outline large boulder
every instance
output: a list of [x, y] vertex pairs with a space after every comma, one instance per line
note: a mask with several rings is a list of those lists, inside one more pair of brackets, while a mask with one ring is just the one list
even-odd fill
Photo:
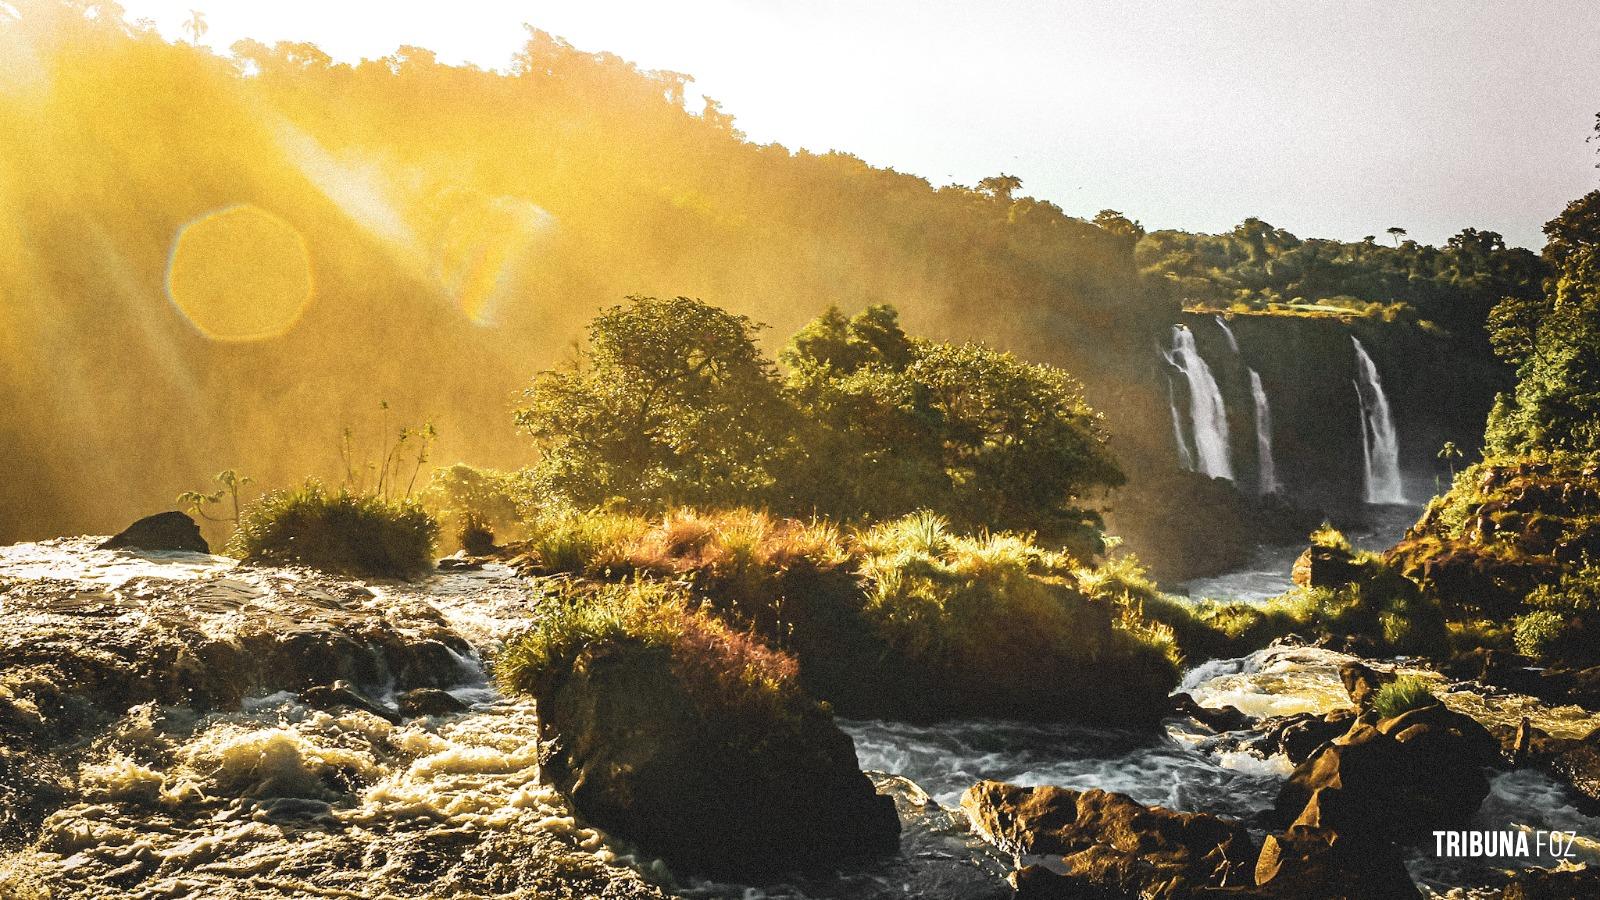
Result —
[[1291, 900], [1406, 900], [1420, 896], [1393, 845], [1345, 837], [1332, 830], [1304, 825], [1294, 825], [1281, 834], [1270, 835], [1265, 839], [1254, 874], [1256, 887], [1242, 896]]
[[1401, 843], [1424, 843], [1433, 830], [1465, 827], [1489, 791], [1484, 769], [1498, 759], [1499, 743], [1477, 723], [1436, 703], [1386, 720], [1375, 726], [1358, 719], [1347, 733], [1332, 741], [1296, 767], [1276, 798], [1275, 809], [1279, 821], [1327, 829], [1344, 836]]
[[1363, 574], [1351, 551], [1339, 548], [1314, 545], [1307, 548], [1296, 560], [1292, 568], [1291, 577], [1295, 584], [1304, 587], [1319, 587], [1338, 588], [1357, 580]]
[[146, 517], [138, 520], [100, 545], [101, 549], [126, 549], [156, 552], [168, 552], [175, 551], [201, 553], [209, 553], [210, 549], [195, 521], [183, 512], [169, 511]]
[[842, 859], [891, 853], [897, 850], [900, 826], [892, 798], [878, 795], [859, 767], [852, 740], [837, 727], [829, 713], [809, 699], [734, 715], [707, 710], [676, 674], [668, 649], [622, 640], [592, 644], [581, 653], [571, 670], [539, 696], [541, 719], [560, 736], [547, 770], [584, 818], [657, 854], [678, 870], [729, 878], [759, 878], [789, 870], [831, 866]]
[[987, 780], [969, 788], [960, 802], [979, 835], [1002, 849], [1023, 857], [1043, 857], [1042, 862], [1022, 866], [1012, 877], [1020, 898], [1149, 897], [1177, 898], [1195, 896], [1209, 888], [1248, 886], [1258, 851], [1243, 825], [1203, 813], [1183, 813], [1141, 804], [1125, 795], [1098, 790], [1078, 791], [1057, 787], [1023, 787]]

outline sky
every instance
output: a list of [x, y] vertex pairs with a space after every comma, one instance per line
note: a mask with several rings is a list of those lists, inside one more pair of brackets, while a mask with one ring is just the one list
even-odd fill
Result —
[[718, 99], [752, 141], [817, 151], [838, 150], [942, 184], [969, 184], [1000, 171], [1023, 178], [1024, 191], [1084, 217], [1114, 207], [1150, 227], [1222, 232], [1252, 214], [1301, 236], [1354, 240], [1398, 225], [1423, 242], [1440, 243], [1466, 225], [1500, 232], [1514, 245], [1541, 247], [1540, 226], [1573, 199], [1600, 186], [1600, 142], [1587, 142], [1600, 112], [1600, 1], [1560, 0], [1508, 3], [1403, 0], [1305, 3], [1286, 0], [1006, 0], [1000, 3], [941, 0], [531, 0], [524, 2], [369, 0], [121, 0], [130, 19], [147, 17], [175, 37], [192, 8], [206, 14], [205, 43], [224, 49], [238, 39], [311, 41], [339, 60], [380, 57], [407, 43], [436, 50], [441, 60], [503, 69], [525, 38], [524, 22], [565, 38], [581, 49], [612, 52], [642, 66], [691, 74], [697, 91]]

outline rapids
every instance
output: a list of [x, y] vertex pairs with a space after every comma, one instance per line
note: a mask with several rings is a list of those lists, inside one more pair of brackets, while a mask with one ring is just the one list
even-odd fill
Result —
[[[226, 708], [197, 709], [167, 700], [145, 699], [52, 755], [64, 799], [27, 842], [0, 847], [0, 895], [19, 898], [306, 897], [653, 897], [665, 891], [701, 898], [1004, 898], [1010, 860], [974, 837], [955, 806], [963, 789], [981, 778], [1121, 791], [1142, 802], [1235, 817], [1255, 829], [1291, 768], [1286, 759], [1243, 750], [1250, 733], [1216, 734], [1188, 719], [1173, 719], [1156, 735], [1059, 725], [970, 720], [925, 726], [879, 721], [842, 721], [881, 790], [895, 797], [905, 829], [901, 854], [870, 867], [760, 887], [674, 880], [659, 863], [579, 821], [539, 775], [540, 737], [532, 702], [501, 694], [485, 670], [498, 644], [540, 611], [541, 589], [503, 566], [447, 573], [413, 584], [343, 582], [303, 570], [240, 567], [222, 557], [101, 551], [81, 538], [0, 548], [0, 635], [8, 637], [80, 616], [108, 627], [81, 633], [84, 640], [103, 640], [121, 629], [180, 643], [247, 637], [249, 620], [267, 614], [325, 620], [346, 629], [391, 629], [416, 646], [443, 645], [430, 677], [470, 707], [464, 712], [393, 723], [369, 712], [314, 710], [264, 676], [246, 696]], [[1257, 717], [1348, 706], [1337, 670], [1349, 657], [1328, 650], [1283, 646], [1191, 666], [1179, 687], [1205, 706], [1233, 705]], [[1579, 859], [1600, 862], [1600, 820], [1586, 816], [1570, 790], [1536, 771], [1497, 774], [1475, 827], [1577, 831]], [[1525, 714], [1551, 734], [1576, 736], [1600, 725], [1600, 716], [1545, 706], [1530, 698], [1453, 689], [1443, 695], [1448, 705], [1491, 722], [1512, 723]], [[1439, 860], [1414, 851], [1408, 864], [1418, 882], [1435, 895], [1475, 896], [1497, 882], [1492, 868], [1530, 865], [1530, 860]], [[389, 710], [408, 678], [390, 671], [382, 684], [364, 685]], [[1285, 580], [1288, 566], [1274, 556], [1261, 564]], [[1381, 527], [1361, 538], [1376, 544], [1389, 536]]]

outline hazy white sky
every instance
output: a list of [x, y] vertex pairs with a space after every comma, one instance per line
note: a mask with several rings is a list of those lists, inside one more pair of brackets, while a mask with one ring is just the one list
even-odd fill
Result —
[[1220, 231], [1253, 214], [1301, 235], [1354, 239], [1399, 224], [1420, 240], [1438, 243], [1465, 225], [1501, 231], [1511, 243], [1540, 247], [1539, 226], [1574, 198], [1600, 185], [1595, 143], [1586, 143], [1600, 108], [1600, 0], [1505, 3], [1416, 0], [1353, 2], [1122, 0], [959, 2], [952, 0], [566, 0], [411, 2], [403, 0], [121, 0], [131, 18], [148, 17], [172, 35], [193, 8], [205, 13], [210, 29], [204, 41], [223, 48], [240, 38], [311, 41], [341, 59], [382, 56], [404, 43], [432, 48], [446, 61], [503, 67], [524, 38], [524, 22], [566, 38], [582, 49], [611, 51], [643, 66], [691, 73], [699, 90], [722, 101], [751, 139], [817, 150], [839, 149], [946, 185], [1004, 171], [1024, 178], [1025, 190], [1080, 216], [1115, 207], [1151, 226]]

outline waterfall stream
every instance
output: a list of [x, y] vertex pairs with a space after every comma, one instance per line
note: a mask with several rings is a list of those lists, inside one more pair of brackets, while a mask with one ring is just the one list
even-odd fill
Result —
[[1371, 504], [1406, 504], [1400, 473], [1398, 437], [1390, 405], [1382, 387], [1376, 366], [1359, 339], [1352, 335], [1358, 366], [1358, 378], [1355, 383], [1362, 414], [1362, 439], [1365, 468], [1365, 500]]
[[1237, 340], [1234, 334], [1222, 316], [1218, 315], [1214, 317], [1224, 334], [1226, 338], [1230, 348], [1235, 356], [1240, 355], [1240, 348]]
[[1259, 374], [1254, 368], [1248, 370], [1255, 411], [1255, 421], [1258, 455], [1259, 492], [1264, 495], [1280, 491], [1283, 487], [1278, 479], [1272, 449], [1270, 406]]
[[[1166, 360], [1182, 372], [1189, 386], [1194, 437], [1193, 468], [1210, 477], [1235, 478], [1229, 454], [1229, 441], [1226, 408], [1219, 386], [1210, 368], [1198, 351], [1193, 334], [1186, 326], [1175, 325], [1172, 330], [1173, 349], [1165, 353]], [[1180, 428], [1179, 447], [1184, 449]]]

